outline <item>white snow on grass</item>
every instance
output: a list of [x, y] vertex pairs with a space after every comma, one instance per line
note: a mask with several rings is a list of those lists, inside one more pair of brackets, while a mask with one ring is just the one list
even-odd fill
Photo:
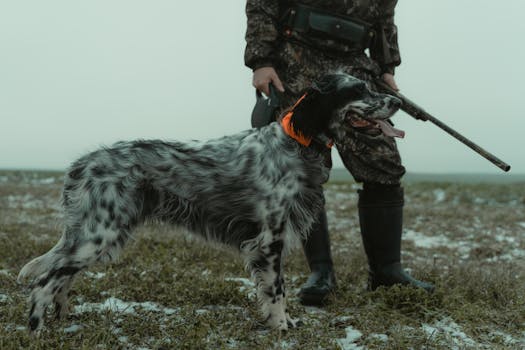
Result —
[[515, 259], [520, 258], [525, 258], [525, 250], [519, 249], [513, 249], [508, 252], [508, 253], [491, 257], [486, 259], [486, 261], [490, 262], [507, 261], [515, 261]]
[[432, 324], [427, 324], [425, 323], [421, 326], [423, 330], [429, 337], [434, 338], [438, 337], [442, 340], [442, 344], [447, 346], [451, 349], [461, 349], [467, 347], [478, 348], [482, 345], [479, 344], [465, 333], [457, 323], [450, 318], [447, 317]]
[[256, 298], [256, 288], [254, 282], [247, 278], [233, 277], [227, 277], [226, 276], [225, 281], [229, 281], [236, 282], [240, 283], [239, 291], [243, 293], [246, 292], [249, 299], [253, 299]]
[[85, 274], [87, 277], [95, 279], [100, 279], [106, 276], [106, 273], [101, 272], [93, 273], [95, 272], [86, 271]]
[[80, 305], [76, 305], [74, 308], [74, 313], [95, 312], [101, 312], [108, 311], [116, 313], [132, 314], [134, 315], [141, 310], [148, 312], [160, 312], [170, 316], [178, 311], [178, 309], [168, 308], [152, 302], [128, 302], [112, 297], [101, 303], [84, 303]]
[[16, 331], [27, 331], [27, 327], [26, 326], [18, 325], [11, 323], [5, 325], [4, 329], [9, 332]]
[[435, 203], [439, 203], [443, 202], [446, 198], [446, 191], [445, 191], [442, 189], [435, 189], [433, 192], [435, 198], [434, 201]]
[[449, 247], [458, 244], [452, 242], [446, 237], [442, 235], [427, 236], [419, 232], [412, 230], [408, 229], [403, 232], [403, 239], [408, 240], [412, 240], [417, 247], [428, 248], [434, 248], [438, 247], [445, 246]]
[[9, 297], [8, 296], [4, 294], [0, 294], [0, 303], [3, 303], [8, 301], [9, 299]]
[[83, 327], [82, 325], [72, 324], [71, 326], [64, 328], [64, 333], [74, 333], [79, 331], [84, 328]]
[[364, 347], [362, 346], [357, 345], [356, 342], [361, 338], [363, 334], [358, 330], [352, 327], [347, 327], [345, 328], [346, 334], [346, 338], [337, 339], [337, 343], [342, 350], [355, 350], [364, 349]]
[[383, 343], [387, 343], [388, 341], [388, 336], [385, 334], [375, 333], [371, 333], [373, 334], [369, 334], [368, 338], [370, 339], [377, 340]]
[[500, 339], [506, 346], [512, 346], [516, 348], [517, 349], [524, 348], [525, 348], [525, 331], [522, 332], [522, 336], [518, 339], [508, 334], [501, 331], [496, 330], [491, 332], [490, 331], [490, 336], [494, 338]]
[[32, 184], [42, 184], [44, 185], [49, 184], [53, 184], [58, 179], [54, 177], [47, 177], [49, 178], [36, 179], [31, 181]]

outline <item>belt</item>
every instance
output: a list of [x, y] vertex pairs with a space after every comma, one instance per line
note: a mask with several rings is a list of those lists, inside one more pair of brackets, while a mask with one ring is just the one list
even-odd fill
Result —
[[334, 39], [342, 41], [365, 48], [369, 47], [376, 35], [371, 24], [348, 16], [335, 15], [327, 12], [303, 5], [297, 5], [288, 9], [285, 13], [282, 21], [283, 35], [290, 38], [294, 32], [305, 35], [311, 34], [324, 36], [330, 39]]

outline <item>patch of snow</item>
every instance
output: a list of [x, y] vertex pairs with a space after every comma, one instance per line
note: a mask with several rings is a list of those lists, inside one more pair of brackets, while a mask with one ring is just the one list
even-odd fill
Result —
[[106, 273], [100, 272], [95, 273], [88, 271], [86, 271], [85, 274], [87, 277], [95, 279], [100, 279], [106, 276]]
[[428, 324], [423, 324], [421, 327], [424, 332], [430, 337], [442, 336], [446, 342], [442, 345], [446, 345], [453, 349], [461, 349], [465, 347], [469, 347], [476, 348], [481, 344], [479, 344], [462, 331], [461, 326], [451, 319], [447, 317], [441, 320], [435, 321], [432, 325]]
[[122, 329], [117, 327], [113, 327], [115, 328], [112, 328], [112, 333], [115, 335], [121, 334], [122, 333]]
[[249, 299], [253, 299], [256, 298], [256, 290], [254, 282], [247, 278], [233, 277], [227, 277], [226, 276], [225, 281], [230, 281], [237, 282], [242, 284], [243, 285], [239, 287], [239, 291], [243, 293], [246, 292]]
[[11, 195], [7, 196], [7, 204], [8, 208], [12, 209], [16, 209], [20, 208], [27, 209], [42, 208], [47, 207], [42, 199], [43, 198], [36, 198], [30, 194], [26, 194], [22, 196], [18, 195]]
[[333, 222], [332, 220], [333, 225], [336, 230], [338, 230], [342, 231], [355, 226], [358, 225], [356, 222], [351, 219], [345, 218], [340, 218], [334, 221], [336, 222]]
[[519, 249], [512, 249], [506, 254], [499, 255], [491, 257], [486, 259], [486, 261], [490, 262], [507, 261], [513, 261], [517, 258], [525, 258], [525, 250]]
[[8, 296], [4, 294], [0, 294], [0, 303], [6, 302], [10, 299], [9, 298]]
[[34, 180], [31, 182], [34, 184], [50, 184], [55, 183], [56, 179], [55, 177], [48, 177], [50, 178], [46, 178]]
[[304, 309], [308, 314], [327, 314], [328, 312], [326, 310], [319, 307], [313, 306], [305, 306]]
[[128, 343], [129, 337], [127, 336], [119, 336], [118, 338], [119, 342], [124, 343]]
[[333, 199], [338, 202], [345, 202], [350, 201], [353, 203], [355, 196], [353, 193], [345, 192], [335, 192], [332, 199]]
[[446, 192], [442, 189], [435, 189], [433, 192], [435, 198], [434, 202], [436, 203], [440, 203], [444, 201], [446, 198]]
[[516, 238], [514, 237], [507, 236], [500, 234], [499, 234], [495, 236], [495, 240], [498, 242], [514, 243], [516, 242]]
[[0, 275], [9, 276], [10, 276], [10, 274], [9, 270], [5, 269], [1, 269], [3, 270], [0, 270]]
[[356, 342], [357, 341], [362, 337], [362, 333], [358, 330], [357, 330], [352, 327], [347, 327], [345, 328], [346, 334], [346, 338], [337, 339], [337, 343], [342, 350], [355, 350], [364, 349], [364, 347], [362, 346], [357, 345]]
[[[228, 305], [230, 306], [214, 305], [207, 305], [195, 311], [198, 315], [204, 314], [210, 312], [225, 311], [230, 312], [235, 311], [241, 313], [245, 312], [245, 308], [238, 306]], [[248, 316], [244, 315], [245, 318], [249, 318]]]
[[505, 345], [510, 346], [523, 346], [524, 343], [525, 345], [525, 330], [522, 334], [522, 337], [518, 339], [509, 334], [496, 330], [497, 331], [492, 331], [489, 335], [492, 337], [498, 338], [502, 340]]
[[521, 258], [525, 258], [525, 250], [519, 249], [514, 249], [509, 253], [514, 257]]
[[525, 229], [525, 222], [518, 222], [517, 224], [523, 228]]
[[14, 330], [15, 331], [26, 331], [27, 329], [27, 327], [20, 325], [18, 325], [11, 323], [7, 324], [6, 324], [4, 328], [6, 331], [10, 332]]
[[377, 340], [381, 342], [386, 343], [388, 342], [388, 337], [386, 334], [372, 333], [370, 334], [369, 334], [368, 338], [371, 339]]
[[473, 199], [473, 203], [476, 204], [483, 204], [487, 202], [487, 200], [483, 198], [479, 197], [477, 197]]
[[249, 288], [255, 288], [255, 283], [249, 279], [248, 278], [232, 277], [227, 277], [226, 276], [225, 281], [232, 281], [241, 283], [244, 287]]
[[281, 340], [279, 349], [289, 349], [296, 348], [294, 347], [298, 344], [296, 342], [292, 342], [285, 340]]
[[74, 313], [95, 312], [99, 312], [108, 311], [116, 313], [135, 314], [139, 311], [135, 308], [153, 312], [161, 312], [167, 315], [171, 315], [179, 311], [177, 309], [169, 308], [157, 304], [152, 302], [126, 302], [116, 298], [112, 297], [107, 299], [104, 303], [84, 303], [80, 305], [76, 305], [74, 308]]
[[412, 240], [417, 247], [428, 248], [434, 248], [442, 246], [452, 246], [451, 241], [446, 237], [442, 235], [431, 236], [427, 236], [423, 234], [413, 230], [408, 229], [403, 232], [403, 238], [407, 240]]
[[228, 348], [237, 349], [239, 348], [239, 344], [238, 341], [232, 338], [228, 338], [228, 341], [227, 339], [226, 344]]
[[83, 329], [83, 326], [81, 325], [72, 324], [71, 326], [64, 328], [64, 333], [74, 333]]

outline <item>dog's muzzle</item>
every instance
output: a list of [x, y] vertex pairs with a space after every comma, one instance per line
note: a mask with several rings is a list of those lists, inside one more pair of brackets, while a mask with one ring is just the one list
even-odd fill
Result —
[[[365, 117], [366, 113], [362, 114], [352, 110], [347, 113], [346, 117], [352, 127], [368, 134], [378, 136], [376, 135], [384, 134], [385, 136], [402, 138], [406, 135], [404, 131], [393, 127], [393, 123], [388, 119], [370, 119]], [[387, 103], [387, 108], [394, 111], [394, 113], [398, 110], [402, 103], [400, 99], [393, 97], [391, 97]]]

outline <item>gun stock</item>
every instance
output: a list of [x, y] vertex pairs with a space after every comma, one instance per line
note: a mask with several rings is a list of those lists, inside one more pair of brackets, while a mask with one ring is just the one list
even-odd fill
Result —
[[418, 120], [429, 121], [479, 154], [483, 157], [491, 162], [499, 168], [506, 172], [510, 170], [511, 166], [470, 140], [438, 119], [427, 112], [421, 107], [400, 93], [392, 89], [387, 83], [378, 78], [375, 82], [378, 87], [384, 92], [394, 96], [402, 100], [403, 103], [401, 109], [414, 118]]

